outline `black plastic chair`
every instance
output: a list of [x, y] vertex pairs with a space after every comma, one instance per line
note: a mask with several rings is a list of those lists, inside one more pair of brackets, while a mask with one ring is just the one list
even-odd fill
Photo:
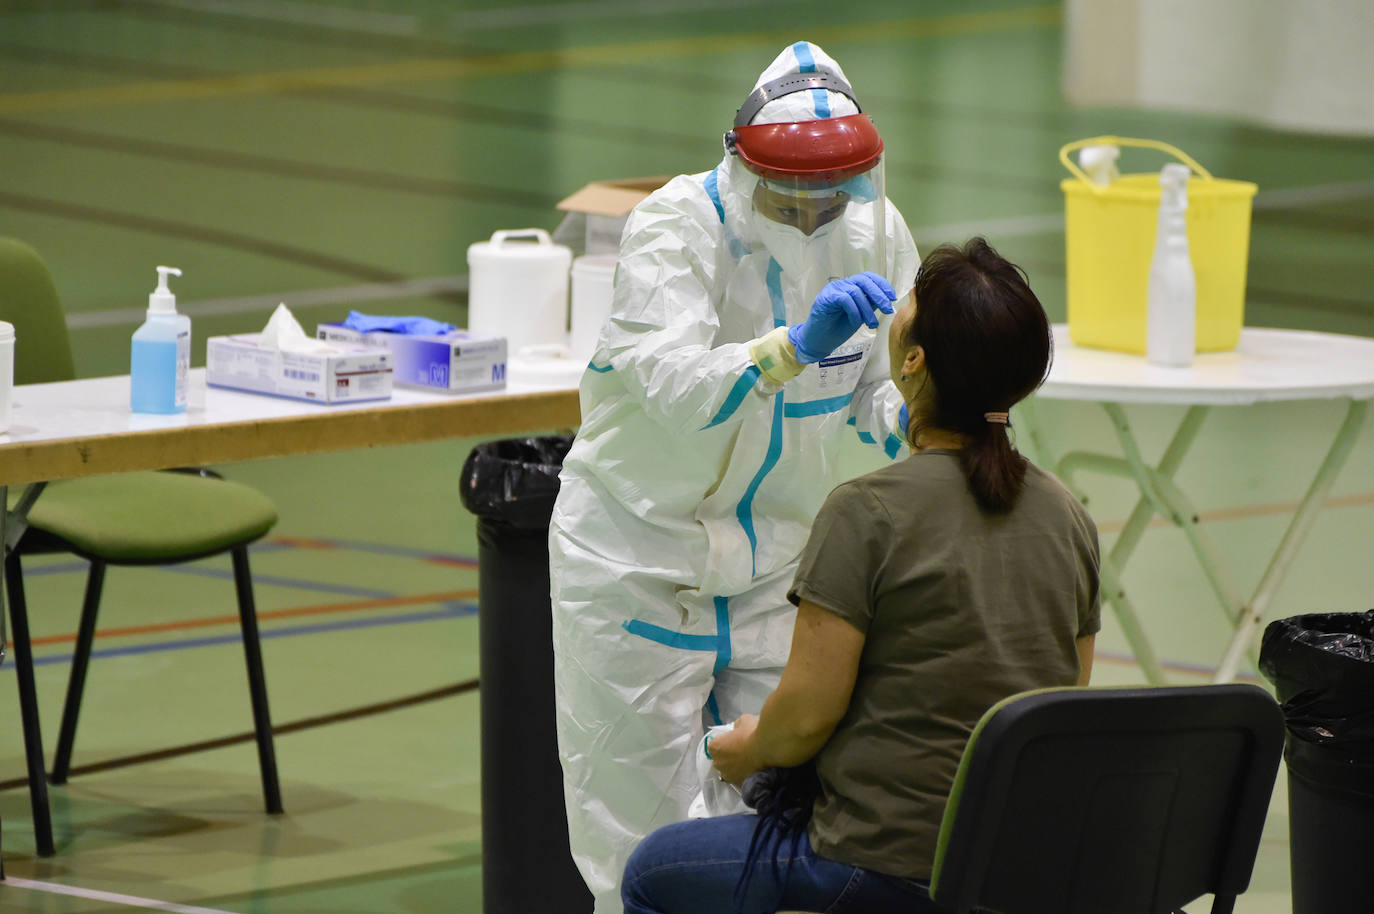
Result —
[[1213, 894], [1212, 914], [1228, 914], [1249, 883], [1283, 745], [1285, 722], [1276, 701], [1262, 688], [1242, 684], [1167, 688], [1057, 689], [1023, 693], [997, 704], [985, 714], [968, 742], [944, 816], [932, 878], [932, 897], [943, 909], [960, 914], [982, 910], [1004, 914], [1167, 914], [1204, 895]]

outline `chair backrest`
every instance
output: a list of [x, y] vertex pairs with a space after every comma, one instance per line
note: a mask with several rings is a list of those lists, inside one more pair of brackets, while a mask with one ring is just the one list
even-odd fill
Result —
[[1216, 895], [1213, 911], [1227, 911], [1248, 885], [1283, 746], [1285, 720], [1274, 698], [1257, 686], [1239, 684], [1159, 688], [1068, 688], [1021, 693], [988, 709], [965, 749], [943, 820], [932, 878], [932, 896], [942, 908], [960, 914], [979, 908], [1006, 914], [1167, 914], [1205, 894]]
[[71, 380], [75, 374], [65, 317], [50, 274], [39, 254], [31, 246], [12, 238], [0, 237], [0, 319], [15, 325], [14, 383], [19, 384]]

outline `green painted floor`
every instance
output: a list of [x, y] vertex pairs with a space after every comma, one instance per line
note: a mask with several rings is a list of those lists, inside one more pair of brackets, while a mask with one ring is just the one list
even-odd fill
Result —
[[[67, 310], [80, 375], [121, 374], [159, 263], [183, 268], [178, 301], [194, 320], [193, 363], [203, 364], [205, 336], [258, 329], [281, 300], [309, 327], [356, 309], [465, 321], [463, 295], [374, 294], [377, 284], [466, 275], [466, 246], [504, 228], [557, 226], [556, 201], [592, 179], [702, 171], [717, 163], [722, 131], [764, 64], [793, 39], [814, 39], [839, 60], [886, 138], [889, 192], [923, 247], [980, 232], [1027, 271], [1054, 319], [1065, 317], [1060, 145], [1104, 132], [1172, 141], [1221, 176], [1256, 181], [1246, 323], [1374, 335], [1374, 142], [1273, 131], [1223, 119], [1142, 111], [1068, 109], [1058, 93], [1062, 35], [1058, 4], [868, 1], [844, 4], [706, 0], [554, 3], [216, 0], [0, 0], [0, 233], [26, 239], [47, 258]], [[166, 910], [249, 912], [475, 912], [481, 909], [475, 529], [458, 504], [457, 475], [472, 440], [219, 467], [276, 499], [282, 521], [253, 554], [267, 671], [287, 814], [265, 817], [251, 743], [204, 750], [195, 744], [250, 731], [227, 559], [172, 569], [111, 571], [77, 748], [73, 781], [52, 791], [59, 855], [34, 858], [11, 668], [0, 668], [0, 816], [4, 823], [3, 912], [124, 911], [149, 898]], [[1336, 402], [1215, 410], [1179, 476], [1243, 593], [1252, 590], [1342, 413]], [[1274, 615], [1374, 607], [1374, 428], [1366, 428], [1275, 602]], [[1202, 682], [1217, 662], [1229, 631], [1179, 532], [1151, 527], [1125, 576], [1153, 641], [1179, 682]], [[48, 747], [52, 748], [83, 582], [80, 563], [56, 558], [26, 564]], [[1253, 883], [1239, 914], [1275, 914], [1289, 910], [1285, 791], [1281, 775]], [[1041, 403], [1055, 448], [1111, 445], [1106, 415], [1089, 404]], [[1135, 494], [1123, 481], [1088, 479], [1090, 505], [1109, 547]], [[1108, 617], [1095, 679], [1106, 684], [1141, 681], [1118, 625]], [[1129, 410], [1148, 459], [1157, 456], [1180, 412], [1146, 406]], [[1142, 152], [1125, 170], [1152, 170], [1161, 162]]]

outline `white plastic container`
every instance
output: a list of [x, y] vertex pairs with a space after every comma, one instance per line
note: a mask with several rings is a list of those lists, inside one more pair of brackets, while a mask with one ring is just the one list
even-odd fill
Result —
[[168, 414], [183, 412], [186, 408], [191, 336], [190, 317], [176, 313], [175, 298], [168, 286], [168, 274], [180, 276], [182, 271], [173, 267], [158, 266], [159, 281], [155, 290], [150, 294], [146, 320], [132, 336], [130, 409], [138, 413]]
[[1177, 162], [1163, 166], [1160, 178], [1162, 192], [1156, 241], [1148, 278], [1146, 353], [1149, 363], [1167, 367], [1187, 367], [1193, 363], [1196, 337], [1196, 281], [1189, 250], [1186, 223], [1188, 167]]
[[550, 347], [566, 350], [568, 342], [569, 273], [572, 257], [571, 248], [553, 243], [549, 233], [541, 229], [497, 230], [489, 241], [470, 244], [467, 254], [469, 269], [469, 309], [468, 330], [476, 334], [506, 337], [508, 357], [516, 358], [533, 346], [546, 353]]
[[571, 305], [569, 346], [572, 357], [584, 362], [592, 359], [600, 332], [611, 311], [613, 284], [617, 255], [583, 255], [573, 260], [571, 270]]
[[0, 433], [8, 432], [11, 422], [11, 405], [12, 399], [15, 333], [13, 325], [7, 322], [0, 321]]

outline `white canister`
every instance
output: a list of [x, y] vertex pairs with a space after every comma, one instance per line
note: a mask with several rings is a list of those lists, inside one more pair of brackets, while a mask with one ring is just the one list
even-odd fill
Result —
[[468, 330], [475, 333], [503, 336], [507, 339], [507, 351], [513, 358], [529, 347], [566, 347], [569, 294], [569, 273], [572, 256], [571, 249], [563, 245], [554, 244], [548, 232], [541, 229], [497, 230], [489, 240], [470, 245], [467, 252], [469, 271], [469, 307]]
[[10, 427], [13, 380], [15, 334], [13, 325], [7, 322], [0, 321], [0, 433], [8, 432]]
[[584, 362], [592, 358], [603, 325], [611, 314], [613, 282], [617, 259], [616, 255], [602, 255], [579, 256], [571, 264], [571, 314], [570, 347], [573, 357]]

